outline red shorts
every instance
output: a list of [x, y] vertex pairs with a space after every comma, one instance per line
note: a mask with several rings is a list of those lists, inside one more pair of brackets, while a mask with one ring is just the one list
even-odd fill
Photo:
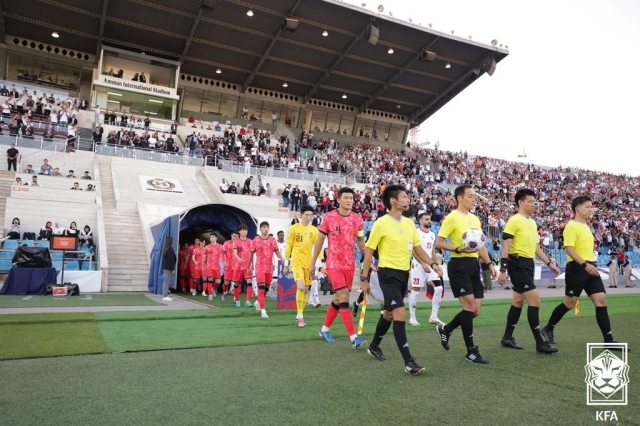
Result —
[[190, 273], [188, 268], [182, 268], [184, 269], [180, 269], [179, 272], [180, 277], [185, 278], [190, 276]]
[[204, 276], [208, 278], [219, 279], [221, 278], [221, 272], [222, 271], [213, 269], [207, 268], [206, 267]]
[[190, 271], [191, 273], [191, 277], [195, 279], [203, 278], [202, 277], [202, 269], [200, 268], [196, 268], [192, 267]]
[[230, 277], [229, 280], [235, 282], [235, 283], [239, 283], [241, 282], [243, 278], [249, 281], [252, 277], [250, 273], [249, 273], [245, 270], [240, 269], [238, 270], [234, 270], [229, 272]]
[[336, 291], [346, 288], [351, 291], [354, 274], [354, 270], [342, 269], [327, 269], [326, 273], [331, 283], [333, 290]]
[[266, 272], [257, 272], [256, 270], [256, 280], [257, 284], [261, 284], [270, 285], [272, 280], [272, 271]]

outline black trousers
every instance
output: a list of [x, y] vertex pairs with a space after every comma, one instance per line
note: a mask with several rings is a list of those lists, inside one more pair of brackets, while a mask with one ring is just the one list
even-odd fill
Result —
[[8, 167], [8, 171], [10, 171], [12, 166], [13, 166], [13, 170], [16, 171], [17, 165], [17, 159], [11, 159], [7, 158]]

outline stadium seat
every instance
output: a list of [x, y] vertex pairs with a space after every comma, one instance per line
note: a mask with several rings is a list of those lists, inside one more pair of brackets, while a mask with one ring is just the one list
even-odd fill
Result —
[[10, 259], [0, 259], [0, 272], [6, 273], [10, 272], [9, 271], [12, 267], [12, 260]]
[[50, 242], [47, 240], [38, 240], [40, 241], [36, 241], [37, 245], [37, 247], [48, 248], [50, 248]]
[[56, 269], [57, 271], [61, 271], [62, 269], [62, 261], [58, 260], [54, 260], [56, 261], [52, 261], [52, 267]]
[[23, 246], [34, 247], [34, 240], [22, 240], [21, 245]]
[[14, 250], [9, 251], [4, 249], [0, 253], [0, 258], [3, 259], [12, 259], [14, 254]]
[[51, 251], [51, 256], [52, 260], [61, 261], [63, 258], [63, 253], [58, 251], [53, 251], [52, 253]]
[[5, 240], [3, 247], [5, 249], [14, 249], [18, 247], [18, 240]]
[[91, 262], [87, 260], [82, 262], [81, 270], [84, 271], [95, 271], [97, 270], [95, 262]]
[[74, 260], [67, 260], [65, 266], [65, 270], [72, 271], [79, 271], [79, 265], [78, 261]]

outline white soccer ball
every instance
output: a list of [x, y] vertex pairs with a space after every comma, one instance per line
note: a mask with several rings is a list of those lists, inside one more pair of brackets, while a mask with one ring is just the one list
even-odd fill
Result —
[[470, 229], [463, 233], [462, 237], [462, 241], [465, 248], [475, 249], [479, 249], [483, 247], [486, 241], [486, 237], [482, 231], [478, 229]]

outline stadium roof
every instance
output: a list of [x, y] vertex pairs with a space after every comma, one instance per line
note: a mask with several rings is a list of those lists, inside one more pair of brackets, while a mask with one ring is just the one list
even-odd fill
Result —
[[[425, 120], [465, 88], [483, 73], [482, 63], [491, 56], [497, 63], [508, 55], [508, 50], [431, 29], [425, 21], [417, 25], [336, 0], [203, 0], [214, 9], [201, 8], [202, 0], [32, 0], [28, 1], [4, 1], [2, 7], [5, 33], [42, 42], [52, 42], [51, 33], [55, 29], [61, 36], [54, 42], [61, 47], [92, 53], [98, 51], [101, 43], [182, 62], [181, 72], [233, 83], [244, 89], [251, 87], [289, 93], [306, 102], [310, 99], [343, 103], [362, 110], [371, 109], [406, 116], [415, 125]], [[367, 25], [373, 17], [378, 22], [380, 38], [374, 46], [363, 38]], [[284, 16], [299, 20], [296, 32], [281, 31]], [[418, 56], [425, 48], [437, 55], [433, 61], [421, 61]], [[222, 69], [222, 74], [216, 74], [217, 67]]]

